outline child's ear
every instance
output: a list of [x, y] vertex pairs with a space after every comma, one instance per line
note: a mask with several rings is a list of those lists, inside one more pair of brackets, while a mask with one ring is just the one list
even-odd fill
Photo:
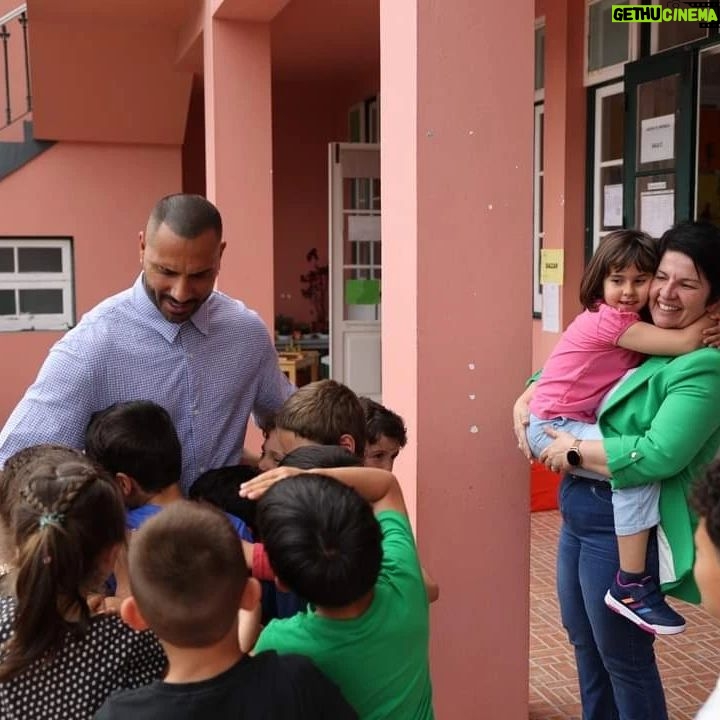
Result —
[[274, 580], [276, 587], [279, 591], [287, 593], [287, 592], [291, 592], [290, 588], [288, 588], [276, 575], [274, 579]]
[[141, 631], [147, 629], [148, 625], [141, 613], [133, 596], [129, 596], [122, 603], [120, 611], [120, 614], [123, 621], [132, 628], [137, 631]]
[[115, 478], [121, 489], [123, 495], [126, 499], [131, 494], [134, 488], [134, 481], [131, 477], [124, 473], [120, 472], [115, 474]]
[[255, 578], [249, 577], [242, 592], [240, 599], [240, 608], [247, 611], [252, 611], [260, 604], [262, 593], [260, 582]]
[[346, 448], [351, 454], [355, 454], [356, 446], [354, 438], [349, 434], [344, 434], [340, 436], [338, 441], [338, 445]]

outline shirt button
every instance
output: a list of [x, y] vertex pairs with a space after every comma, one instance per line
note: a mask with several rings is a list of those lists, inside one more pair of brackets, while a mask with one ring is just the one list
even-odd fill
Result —
[[638, 455], [639, 454], [635, 451], [632, 451], [630, 455], [631, 459], [635, 459]]

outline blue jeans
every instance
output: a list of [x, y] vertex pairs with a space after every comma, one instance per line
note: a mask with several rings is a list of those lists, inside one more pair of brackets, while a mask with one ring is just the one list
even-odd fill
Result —
[[[560, 486], [560, 506], [563, 522], [560, 534], [557, 561], [557, 581], [562, 621], [575, 652], [584, 720], [667, 720], [666, 703], [653, 649], [654, 637], [608, 609], [604, 603], [604, 595], [612, 583], [619, 564], [613, 517], [612, 492], [608, 483], [566, 474]], [[653, 535], [648, 547], [648, 571], [657, 577], [657, 545]]]

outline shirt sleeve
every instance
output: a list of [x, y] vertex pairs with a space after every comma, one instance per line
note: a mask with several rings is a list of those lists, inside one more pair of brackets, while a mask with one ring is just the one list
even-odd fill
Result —
[[640, 321], [639, 315], [635, 312], [621, 311], [607, 305], [600, 304], [596, 313], [582, 313], [589, 319], [594, 320], [594, 331], [596, 340], [602, 345], [617, 346], [619, 339], [630, 326]]
[[253, 407], [253, 414], [257, 423], [260, 427], [267, 417], [276, 413], [288, 397], [293, 394], [296, 388], [289, 381], [285, 374], [280, 370], [277, 353], [274, 346], [271, 342], [266, 332], [265, 349], [261, 354], [259, 369], [259, 377], [258, 390]]
[[623, 435], [603, 438], [603, 442], [612, 476], [613, 487], [630, 487], [662, 480], [676, 475], [689, 465], [720, 426], [720, 360], [713, 350], [701, 350], [674, 360], [671, 364], [677, 363], [664, 391], [665, 396], [647, 431], [641, 435]]
[[11, 415], [0, 434], [0, 465], [4, 465], [5, 461], [18, 450], [41, 443], [57, 443], [80, 449], [84, 446], [85, 431], [94, 409], [94, 392], [98, 381], [91, 363], [64, 337], [52, 348], [37, 377]]
[[395, 511], [384, 511], [377, 514], [377, 518], [380, 524], [383, 536], [382, 542], [383, 556], [381, 572], [390, 582], [407, 584], [408, 589], [412, 586], [420, 593], [423, 603], [427, 604], [427, 597], [414, 538], [409, 520], [406, 515]]

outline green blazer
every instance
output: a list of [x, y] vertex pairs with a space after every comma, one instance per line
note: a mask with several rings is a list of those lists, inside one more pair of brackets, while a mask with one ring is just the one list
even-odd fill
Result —
[[700, 597], [692, 572], [694, 557], [693, 536], [697, 521], [687, 502], [692, 483], [714, 456], [720, 446], [720, 352], [707, 347], [679, 357], [650, 357], [616, 389], [607, 402], [598, 419], [612, 476], [611, 483], [617, 489], [661, 481], [660, 507], [661, 525], [658, 532], [663, 590], [688, 602], [699, 603]]

